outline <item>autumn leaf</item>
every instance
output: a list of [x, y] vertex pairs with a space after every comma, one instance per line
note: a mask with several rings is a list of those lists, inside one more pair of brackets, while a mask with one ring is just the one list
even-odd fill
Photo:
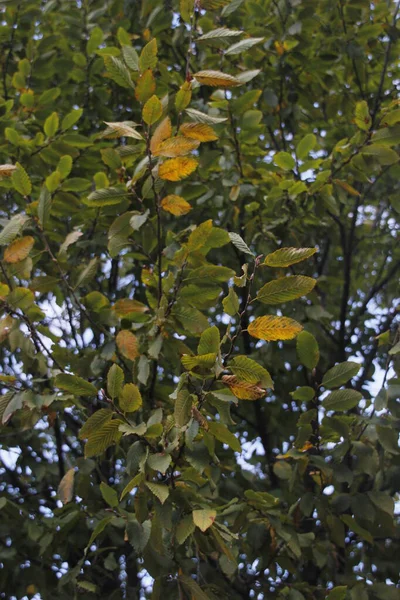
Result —
[[197, 72], [193, 75], [196, 80], [201, 84], [202, 84], [214, 87], [228, 88], [237, 86], [242, 84], [238, 79], [237, 80], [234, 76], [217, 71], [209, 70], [206, 70]]
[[170, 194], [161, 200], [161, 208], [165, 211], [170, 213], [176, 216], [181, 216], [188, 213], [192, 208], [190, 204], [183, 198], [174, 194]]
[[158, 148], [163, 141], [171, 137], [172, 133], [172, 128], [170, 118], [166, 117], [157, 127], [154, 132], [150, 142], [150, 149], [153, 155], [155, 154]]
[[212, 127], [206, 124], [198, 123], [183, 123], [180, 128], [180, 132], [183, 136], [203, 142], [213, 141], [218, 139], [218, 137], [215, 133]]
[[0, 165], [0, 178], [5, 177], [10, 177], [17, 167], [15, 165], [11, 164], [2, 164], [4, 165]]
[[248, 331], [250, 335], [256, 338], [268, 341], [287, 340], [295, 338], [302, 329], [301, 325], [291, 318], [275, 316], [263, 316], [256, 319], [249, 324]]
[[248, 400], [256, 400], [265, 396], [267, 391], [255, 384], [244, 381], [239, 379], [233, 375], [226, 375], [222, 377], [223, 383], [227, 385], [230, 389], [233, 394], [239, 399]]
[[19, 262], [25, 259], [29, 254], [34, 244], [34, 238], [30, 236], [26, 236], [16, 240], [9, 245], [5, 250], [4, 255], [4, 262], [11, 264]]
[[127, 330], [121, 330], [117, 335], [116, 339], [116, 343], [119, 350], [123, 356], [131, 360], [135, 360], [140, 354], [138, 348], [138, 341], [135, 335], [131, 332]]
[[175, 157], [184, 156], [193, 150], [199, 147], [200, 142], [196, 140], [190, 139], [183, 136], [177, 136], [167, 139], [160, 144], [157, 149], [153, 154], [157, 157], [159, 155], [165, 157]]
[[117, 316], [121, 318], [125, 317], [129, 317], [129, 315], [136, 313], [143, 313], [149, 310], [146, 305], [136, 300], [132, 299], [120, 299], [114, 304], [113, 309], [117, 315]]
[[159, 168], [159, 177], [162, 179], [172, 181], [178, 181], [188, 176], [197, 169], [198, 163], [195, 159], [186, 157], [184, 158], [176, 158], [170, 159], [164, 162]]

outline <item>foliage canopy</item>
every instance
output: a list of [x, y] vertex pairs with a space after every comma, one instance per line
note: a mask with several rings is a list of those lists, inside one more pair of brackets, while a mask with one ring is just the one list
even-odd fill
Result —
[[399, 2], [376, 0], [11, 0], [1, 3], [0, 212], [0, 439], [1, 445], [0, 598], [167, 599], [393, 600], [399, 596], [399, 520], [394, 511], [400, 487], [398, 281], [400, 249], [398, 244], [400, 111], [399, 102]]

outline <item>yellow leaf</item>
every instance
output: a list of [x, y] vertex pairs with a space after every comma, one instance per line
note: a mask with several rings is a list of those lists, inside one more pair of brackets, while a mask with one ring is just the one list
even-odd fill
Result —
[[301, 325], [294, 320], [289, 318], [276, 316], [264, 316], [256, 319], [248, 325], [248, 330], [249, 334], [256, 338], [268, 341], [287, 340], [295, 338], [300, 332], [303, 329]]
[[17, 167], [15, 165], [9, 164], [2, 164], [4, 165], [0, 165], [0, 177], [9, 177], [12, 175], [13, 171], [15, 171]]
[[222, 377], [222, 381], [229, 387], [231, 391], [237, 398], [245, 400], [256, 400], [266, 395], [266, 390], [262, 388], [255, 384], [240, 380], [234, 375], [226, 375]]
[[189, 212], [192, 208], [190, 204], [183, 198], [174, 194], [170, 194], [161, 200], [161, 208], [166, 211], [176, 216], [180, 216], [185, 214]]
[[159, 177], [162, 179], [172, 181], [178, 181], [190, 175], [197, 167], [198, 163], [195, 159], [186, 157], [184, 158], [173, 158], [166, 161], [159, 167]]
[[131, 360], [133, 360], [139, 356], [138, 341], [135, 335], [131, 332], [127, 330], [121, 330], [118, 334], [116, 338], [116, 343], [119, 350], [123, 356]]
[[190, 139], [183, 136], [170, 137], [172, 138], [167, 139], [160, 144], [154, 155], [158, 156], [158, 155], [171, 158], [175, 157], [184, 156], [190, 152], [198, 147], [200, 142], [196, 140]]
[[19, 262], [25, 259], [29, 254], [34, 244], [34, 238], [30, 236], [26, 236], [16, 240], [9, 245], [6, 249], [4, 253], [4, 258], [5, 262], [10, 264]]
[[150, 149], [153, 155], [156, 152], [159, 146], [162, 142], [168, 138], [170, 138], [172, 134], [172, 130], [170, 118], [166, 117], [156, 128], [150, 142]]
[[216, 516], [216, 510], [212, 509], [200, 509], [198, 510], [194, 510], [192, 514], [195, 525], [201, 529], [204, 533], [208, 528], [212, 526], [215, 520]]
[[143, 120], [149, 125], [154, 124], [162, 115], [163, 110], [161, 101], [159, 100], [157, 96], [153, 95], [145, 104], [142, 112]]
[[217, 71], [209, 70], [204, 70], [206, 71], [201, 71], [194, 74], [194, 78], [201, 84], [208, 85], [214, 87], [218, 87], [227, 88], [236, 86], [241, 85], [241, 82], [237, 79], [234, 76]]
[[137, 82], [135, 92], [135, 96], [138, 101], [144, 103], [154, 94], [156, 87], [155, 79], [152, 72], [149, 68], [140, 76]]
[[201, 142], [213, 141], [218, 139], [218, 137], [215, 133], [212, 127], [206, 124], [198, 123], [184, 123], [180, 128], [180, 133], [185, 137], [197, 140]]
[[64, 505], [72, 501], [73, 495], [74, 480], [75, 472], [74, 468], [70, 468], [65, 474], [61, 480], [59, 484], [57, 492], [59, 497], [61, 501]]

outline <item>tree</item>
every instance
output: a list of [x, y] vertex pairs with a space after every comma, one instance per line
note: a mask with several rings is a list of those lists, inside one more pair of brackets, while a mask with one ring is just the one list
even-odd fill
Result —
[[399, 594], [399, 519], [394, 509], [400, 487], [398, 282], [400, 249], [398, 244], [400, 111], [399, 104], [399, 2], [356, 0], [143, 0], [10, 0], [2, 4], [2, 98], [0, 104], [1, 145], [0, 378], [1, 447], [0, 598], [204, 599], [392, 600]]

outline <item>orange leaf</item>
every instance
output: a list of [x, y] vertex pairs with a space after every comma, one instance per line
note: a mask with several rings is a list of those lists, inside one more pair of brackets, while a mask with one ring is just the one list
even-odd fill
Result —
[[237, 80], [234, 76], [217, 71], [209, 70], [205, 70], [194, 74], [194, 78], [201, 84], [208, 85], [214, 87], [234, 87], [242, 84], [238, 79]]
[[176, 216], [180, 216], [185, 214], [189, 212], [192, 208], [190, 204], [183, 198], [174, 194], [170, 194], [161, 200], [161, 208], [166, 211]]
[[143, 313], [147, 311], [148, 307], [142, 303], [136, 300], [132, 299], [120, 299], [114, 304], [113, 309], [118, 317], [125, 317], [133, 313]]
[[249, 334], [256, 338], [268, 341], [287, 340], [295, 338], [303, 328], [301, 325], [294, 320], [289, 318], [276, 316], [264, 316], [256, 319], [248, 325], [248, 330]]
[[227, 385], [235, 396], [240, 399], [247, 400], [256, 400], [266, 395], [266, 390], [254, 384], [245, 381], [239, 380], [236, 376], [232, 375], [226, 375], [222, 377], [222, 381]]
[[170, 138], [172, 134], [172, 130], [170, 118], [166, 117], [156, 128], [150, 142], [150, 149], [153, 155], [156, 152], [159, 146], [162, 142], [168, 138]]
[[9, 164], [2, 164], [4, 165], [0, 165], [0, 177], [10, 177], [17, 167], [15, 165]]
[[140, 355], [138, 347], [138, 341], [135, 335], [131, 332], [127, 330], [121, 330], [118, 334], [116, 338], [116, 343], [119, 350], [123, 356], [131, 360], [133, 360]]
[[196, 140], [190, 139], [183, 136], [178, 136], [167, 139], [160, 144], [154, 155], [158, 155], [171, 158], [174, 157], [185, 156], [190, 152], [198, 147], [200, 142]]
[[198, 163], [195, 159], [186, 157], [184, 158], [173, 158], [166, 161], [159, 167], [159, 177], [162, 179], [172, 181], [178, 181], [190, 175], [197, 167]]
[[198, 123], [184, 123], [180, 128], [180, 133], [185, 137], [197, 140], [201, 142], [213, 141], [218, 139], [218, 137], [215, 133], [212, 127], [206, 124]]
[[29, 254], [34, 244], [34, 238], [30, 236], [26, 236], [18, 239], [11, 243], [6, 249], [4, 253], [4, 259], [6, 263], [16, 263], [21, 261], [25, 259]]

